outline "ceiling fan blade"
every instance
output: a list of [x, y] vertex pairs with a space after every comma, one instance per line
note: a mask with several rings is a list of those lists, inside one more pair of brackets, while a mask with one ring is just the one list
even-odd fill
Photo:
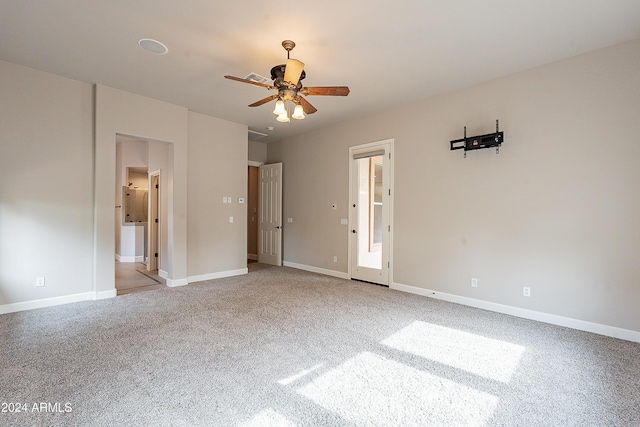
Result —
[[269, 89], [275, 89], [274, 85], [270, 85], [253, 81], [237, 77], [226, 75], [225, 78], [232, 80], [250, 84]]
[[314, 106], [310, 104], [307, 100], [300, 96], [298, 98], [301, 105], [302, 105], [304, 113], [307, 114], [312, 114], [316, 112], [317, 110]]
[[299, 81], [304, 68], [304, 63], [301, 62], [295, 59], [287, 59], [285, 67], [284, 81], [289, 82], [292, 86], [296, 86]]
[[327, 86], [325, 87], [303, 87], [299, 92], [306, 96], [346, 96], [351, 92], [347, 86]]
[[251, 104], [249, 104], [249, 107], [256, 107], [264, 104], [277, 98], [278, 98], [279, 94], [275, 94], [255, 102]]

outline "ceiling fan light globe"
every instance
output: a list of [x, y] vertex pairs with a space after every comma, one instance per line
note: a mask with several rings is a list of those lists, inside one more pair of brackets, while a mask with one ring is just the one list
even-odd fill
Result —
[[291, 117], [295, 119], [296, 119], [300, 120], [305, 118], [302, 105], [298, 104], [297, 104], [294, 109], [294, 112]]
[[275, 105], [275, 107], [273, 111], [273, 114], [278, 115], [286, 114], [285, 106], [283, 101], [282, 100], [278, 100]]
[[277, 120], [279, 122], [281, 122], [286, 123], [290, 121], [290, 120], [285, 110], [282, 114], [278, 115]]

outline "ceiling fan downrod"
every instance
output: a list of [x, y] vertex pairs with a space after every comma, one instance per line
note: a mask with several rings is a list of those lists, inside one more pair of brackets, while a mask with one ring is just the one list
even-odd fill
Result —
[[290, 59], [290, 52], [295, 46], [295, 42], [294, 42], [291, 40], [284, 40], [282, 43], [283, 48], [287, 51], [287, 59]]

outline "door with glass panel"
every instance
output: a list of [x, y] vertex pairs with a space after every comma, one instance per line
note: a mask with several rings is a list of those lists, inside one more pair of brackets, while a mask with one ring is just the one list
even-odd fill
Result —
[[350, 245], [351, 249], [350, 276], [353, 279], [366, 281], [389, 286], [390, 256], [390, 234], [391, 156], [391, 143], [380, 143], [350, 148], [350, 165], [351, 183], [350, 206]]

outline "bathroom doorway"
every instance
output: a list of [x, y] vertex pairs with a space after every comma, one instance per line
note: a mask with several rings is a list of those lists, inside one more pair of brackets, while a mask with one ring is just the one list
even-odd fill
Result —
[[116, 199], [115, 232], [116, 236], [115, 271], [115, 287], [118, 295], [166, 286], [166, 276], [162, 270], [166, 240], [167, 196], [162, 185], [165, 178], [170, 179], [171, 144], [118, 134], [116, 138]]

